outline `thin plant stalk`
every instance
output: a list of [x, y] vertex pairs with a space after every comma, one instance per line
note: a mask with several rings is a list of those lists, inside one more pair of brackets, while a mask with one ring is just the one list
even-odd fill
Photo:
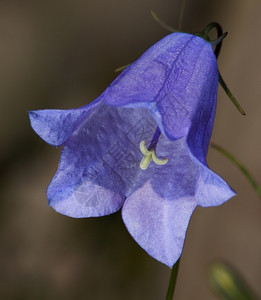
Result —
[[168, 289], [166, 297], [166, 300], [172, 300], [173, 298], [174, 293], [175, 289], [176, 283], [178, 272], [180, 260], [180, 258], [173, 267], [171, 271], [171, 274]]
[[261, 198], [261, 188], [253, 177], [244, 165], [239, 161], [230, 153], [222, 147], [214, 143], [211, 143], [211, 146], [215, 149], [219, 151], [221, 153], [236, 165], [241, 171], [247, 179], [251, 184], [260, 198]]

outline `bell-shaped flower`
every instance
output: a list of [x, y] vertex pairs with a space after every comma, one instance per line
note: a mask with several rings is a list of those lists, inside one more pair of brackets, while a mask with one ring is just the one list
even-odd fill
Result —
[[75, 218], [104, 216], [115, 212], [122, 208], [122, 216], [127, 229], [140, 246], [156, 259], [171, 267], [178, 259], [182, 251], [185, 235], [191, 215], [197, 205], [205, 207], [219, 205], [235, 195], [223, 179], [208, 168], [206, 157], [215, 115], [218, 79], [217, 61], [211, 45], [199, 36], [182, 33], [171, 33], [150, 48], [136, 61], [126, 68], [96, 100], [82, 108], [67, 110], [36, 110], [29, 113], [32, 127], [41, 138], [53, 146], [63, 146], [60, 160], [57, 172], [50, 184], [47, 193], [49, 204], [58, 212]]

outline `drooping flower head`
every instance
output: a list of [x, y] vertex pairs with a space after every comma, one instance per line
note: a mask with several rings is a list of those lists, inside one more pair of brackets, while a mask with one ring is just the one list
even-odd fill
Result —
[[208, 168], [206, 157], [214, 120], [217, 94], [218, 76], [217, 62], [211, 44], [199, 36], [182, 33], [171, 33], [150, 48], [137, 60], [124, 70], [96, 100], [82, 108], [67, 110], [39, 110], [29, 112], [32, 127], [41, 138], [53, 146], [63, 146], [58, 169], [48, 188], [47, 195], [50, 206], [61, 213], [75, 218], [104, 216], [115, 212], [122, 208], [122, 216], [127, 229], [140, 246], [156, 259], [171, 267], [177, 260], [181, 253], [190, 217], [196, 206], [218, 206], [235, 195], [224, 180]]

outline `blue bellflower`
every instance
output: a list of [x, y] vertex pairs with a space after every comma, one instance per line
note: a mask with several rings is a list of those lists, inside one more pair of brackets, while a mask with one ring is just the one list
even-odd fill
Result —
[[191, 215], [197, 205], [205, 207], [219, 205], [235, 195], [223, 179], [208, 168], [206, 157], [212, 130], [215, 114], [218, 80], [217, 62], [211, 44], [198, 36], [182, 33], [172, 33], [158, 42], [146, 51], [142, 56], [123, 71], [99, 97], [91, 103], [78, 109], [64, 110], [38, 110], [29, 112], [32, 127], [39, 136], [52, 146], [63, 146], [58, 169], [48, 188], [47, 195], [50, 204], [57, 212], [76, 218], [104, 216], [115, 212], [122, 208], [122, 218], [129, 232], [136, 241], [150, 256], [171, 267], [181, 255], [186, 232]]

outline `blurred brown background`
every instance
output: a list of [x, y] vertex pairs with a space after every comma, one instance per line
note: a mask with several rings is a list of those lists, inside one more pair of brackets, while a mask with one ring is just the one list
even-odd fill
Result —
[[[151, 8], [162, 19], [174, 27], [178, 26], [181, 0], [94, 0], [44, 0], [0, 0], [0, 132], [1, 136], [0, 161], [1, 166], [0, 213], [0, 299], [7, 299], [152, 299], [164, 299], [170, 274], [170, 269], [151, 258], [134, 242], [122, 223], [120, 213], [97, 219], [73, 219], [58, 214], [47, 206], [45, 191], [56, 169], [60, 151], [45, 144], [30, 128], [26, 111], [31, 109], [54, 108], [66, 109], [81, 106], [97, 97], [116, 75], [114, 69], [133, 61], [155, 42], [168, 33], [155, 22], [150, 14]], [[261, 144], [260, 134], [261, 124], [261, 92], [260, 77], [261, 57], [260, 52], [261, 0], [212, 0], [187, 0], [182, 29], [188, 32], [198, 31], [211, 21], [218, 21], [229, 34], [225, 40], [219, 60], [219, 66], [224, 78], [248, 114], [242, 118], [220, 88], [217, 115], [212, 140], [228, 149], [247, 165], [257, 180], [261, 183], [261, 166], [260, 162]], [[199, 299], [204, 300], [217, 299], [209, 290], [206, 278], [206, 271], [209, 263], [217, 258], [225, 259], [237, 267], [257, 293], [261, 296], [261, 201], [236, 167], [214, 149], [210, 149], [208, 159], [210, 166], [227, 180], [239, 195], [219, 208], [197, 208], [191, 220], [182, 257], [175, 300]]]

